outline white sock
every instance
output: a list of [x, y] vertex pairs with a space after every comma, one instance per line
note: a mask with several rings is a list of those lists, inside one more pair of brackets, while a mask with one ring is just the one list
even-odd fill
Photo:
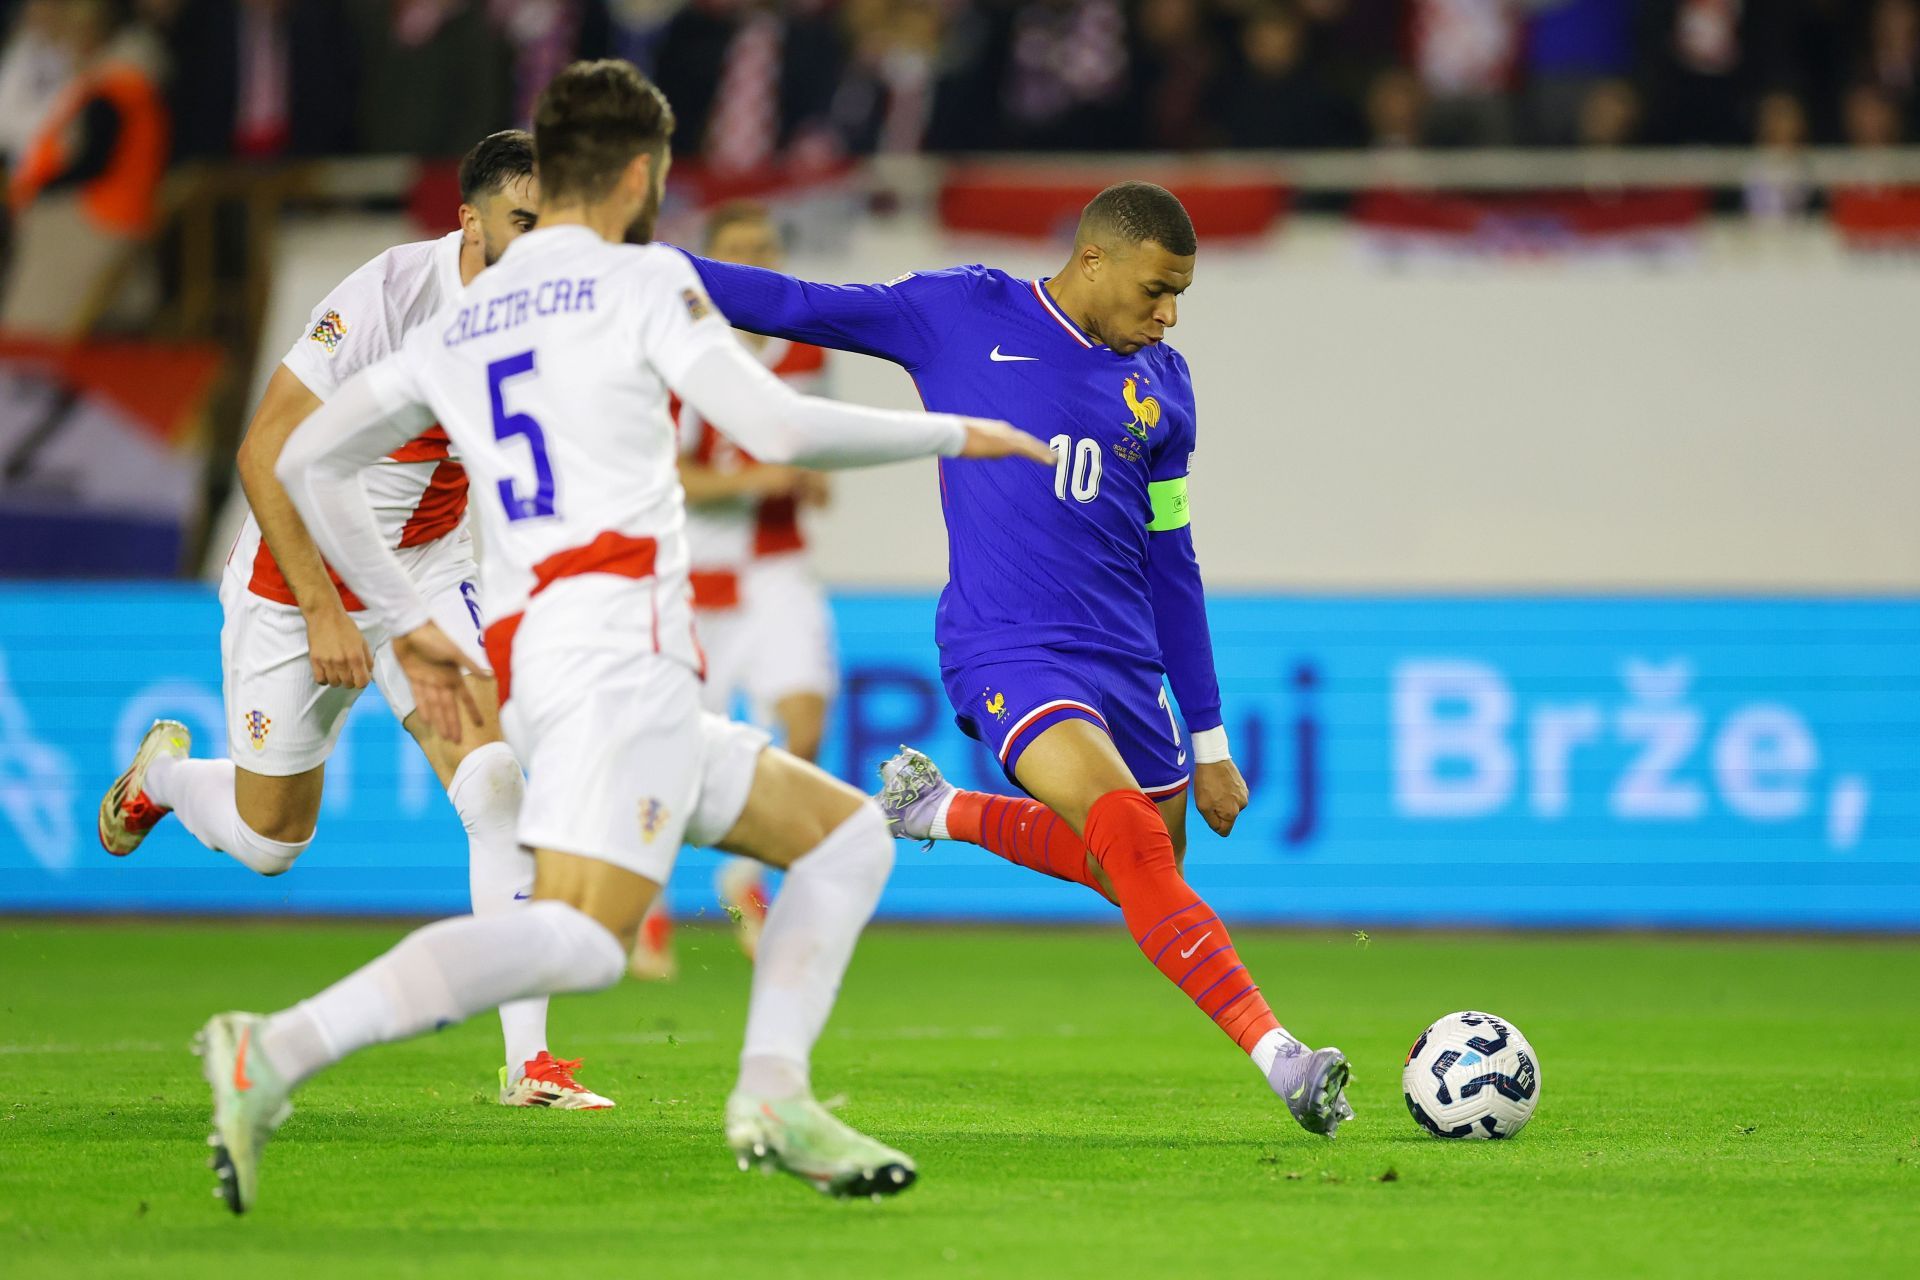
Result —
[[549, 900], [486, 918], [467, 916], [436, 922], [410, 934], [387, 953], [313, 997], [270, 1017], [261, 1038], [261, 1048], [291, 1086], [365, 1046], [400, 1040], [456, 1023], [486, 1009], [531, 996], [595, 990], [614, 984], [624, 971], [626, 956], [615, 937], [595, 920], [565, 903]]
[[276, 876], [285, 872], [311, 843], [312, 837], [293, 843], [272, 840], [253, 831], [239, 816], [235, 801], [235, 764], [230, 760], [178, 759], [160, 756], [147, 767], [145, 793], [157, 803], [172, 809], [176, 818], [205, 847], [226, 854], [264, 876]]
[[877, 807], [865, 805], [789, 868], [767, 917], [757, 952], [742, 1059], [741, 1090], [763, 1096], [792, 1096], [808, 1090], [810, 1054], [828, 1018], [859, 935], [873, 913], [894, 862], [893, 839]]
[[1275, 1062], [1282, 1058], [1291, 1058], [1305, 1052], [1305, 1046], [1283, 1028], [1276, 1028], [1264, 1034], [1250, 1052], [1251, 1060], [1264, 1079], [1269, 1077]]
[[[446, 789], [468, 835], [470, 889], [473, 914], [484, 917], [520, 905], [532, 893], [535, 865], [532, 855], [519, 844], [516, 830], [525, 779], [513, 751], [504, 743], [489, 743], [474, 750], [462, 761]], [[510, 1084], [524, 1073], [524, 1063], [547, 1049], [547, 1000], [545, 996], [501, 1005], [500, 1012]]]
[[931, 839], [946, 840], [951, 838], [946, 821], [952, 804], [959, 793], [957, 788], [949, 791], [942, 800], [930, 825], [929, 835]]

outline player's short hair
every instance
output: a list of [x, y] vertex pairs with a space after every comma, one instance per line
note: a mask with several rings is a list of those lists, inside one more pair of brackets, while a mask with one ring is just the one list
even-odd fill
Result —
[[558, 74], [541, 93], [534, 110], [533, 136], [543, 204], [562, 199], [593, 200], [607, 194], [624, 168], [642, 152], [662, 156], [675, 126], [675, 116], [664, 94], [631, 63], [616, 59], [575, 62]]
[[460, 163], [458, 177], [461, 202], [471, 205], [481, 196], [497, 195], [510, 183], [531, 175], [534, 168], [533, 136], [524, 130], [502, 130], [486, 136], [468, 152]]
[[1125, 181], [1107, 187], [1084, 208], [1077, 238], [1083, 241], [1115, 237], [1127, 244], [1156, 243], [1170, 253], [1181, 256], [1192, 255], [1197, 251], [1197, 237], [1190, 217], [1178, 198], [1165, 188], [1143, 181]]
[[774, 221], [771, 211], [765, 204], [755, 200], [742, 198], [724, 202], [711, 211], [706, 221], [703, 237], [703, 248], [710, 250], [724, 231], [733, 226], [744, 224], [770, 224]]

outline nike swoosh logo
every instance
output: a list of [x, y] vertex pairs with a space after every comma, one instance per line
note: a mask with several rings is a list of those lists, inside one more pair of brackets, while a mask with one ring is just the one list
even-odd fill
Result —
[[1299, 1101], [1302, 1097], [1306, 1087], [1304, 1082], [1298, 1086], [1292, 1094], [1288, 1095], [1288, 1101]]
[[235, 1060], [233, 1075], [233, 1084], [240, 1092], [250, 1090], [252, 1082], [245, 1072], [246, 1060], [250, 1045], [250, 1026], [243, 1029]]
[[516, 893], [514, 896], [514, 900], [527, 900], [531, 898], [533, 894], [529, 893]]
[[1037, 361], [1039, 357], [1003, 354], [997, 344], [990, 354], [990, 360], [994, 362], [1026, 362]]
[[1190, 958], [1197, 949], [1210, 935], [1211, 930], [1204, 934], [1190, 947], [1182, 951], [1180, 955], [1182, 959]]
[[1187, 757], [1186, 752], [1183, 750], [1177, 753], [1177, 766], [1184, 766]]

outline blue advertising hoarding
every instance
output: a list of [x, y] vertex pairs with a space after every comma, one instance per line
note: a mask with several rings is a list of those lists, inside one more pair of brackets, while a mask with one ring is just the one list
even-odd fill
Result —
[[[1228, 724], [1255, 799], [1230, 840], [1193, 821], [1188, 874], [1222, 911], [1244, 921], [1920, 929], [1920, 602], [1897, 600], [1350, 598], [1219, 595], [1210, 603]], [[466, 902], [463, 832], [424, 761], [375, 693], [362, 698], [330, 766], [318, 839], [287, 876], [261, 879], [165, 824], [131, 860], [109, 859], [94, 840], [94, 807], [149, 720], [164, 713], [189, 723], [200, 754], [225, 751], [215, 598], [203, 586], [0, 587], [0, 911], [452, 913]], [[835, 600], [845, 673], [823, 764], [862, 785], [898, 742], [923, 745], [964, 785], [1008, 790], [990, 754], [956, 730], [939, 685], [930, 596], [843, 594]], [[967, 845], [903, 846], [882, 910], [892, 917], [1102, 919], [1112, 910], [1084, 891], [1023, 872]], [[682, 914], [713, 910], [711, 854], [689, 853], [672, 889]]]

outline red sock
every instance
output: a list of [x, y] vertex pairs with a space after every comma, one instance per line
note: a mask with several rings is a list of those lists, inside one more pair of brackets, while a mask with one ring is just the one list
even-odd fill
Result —
[[1084, 842], [1115, 887], [1127, 927], [1145, 956], [1245, 1051], [1250, 1051], [1262, 1036], [1279, 1025], [1215, 913], [1184, 880], [1177, 870], [1171, 838], [1155, 805], [1138, 791], [1115, 791], [1100, 798], [1089, 811]]
[[1088, 870], [1086, 847], [1067, 824], [1045, 806], [1031, 799], [958, 791], [951, 802], [945, 820], [949, 838], [976, 844], [1019, 866], [1103, 892]]

